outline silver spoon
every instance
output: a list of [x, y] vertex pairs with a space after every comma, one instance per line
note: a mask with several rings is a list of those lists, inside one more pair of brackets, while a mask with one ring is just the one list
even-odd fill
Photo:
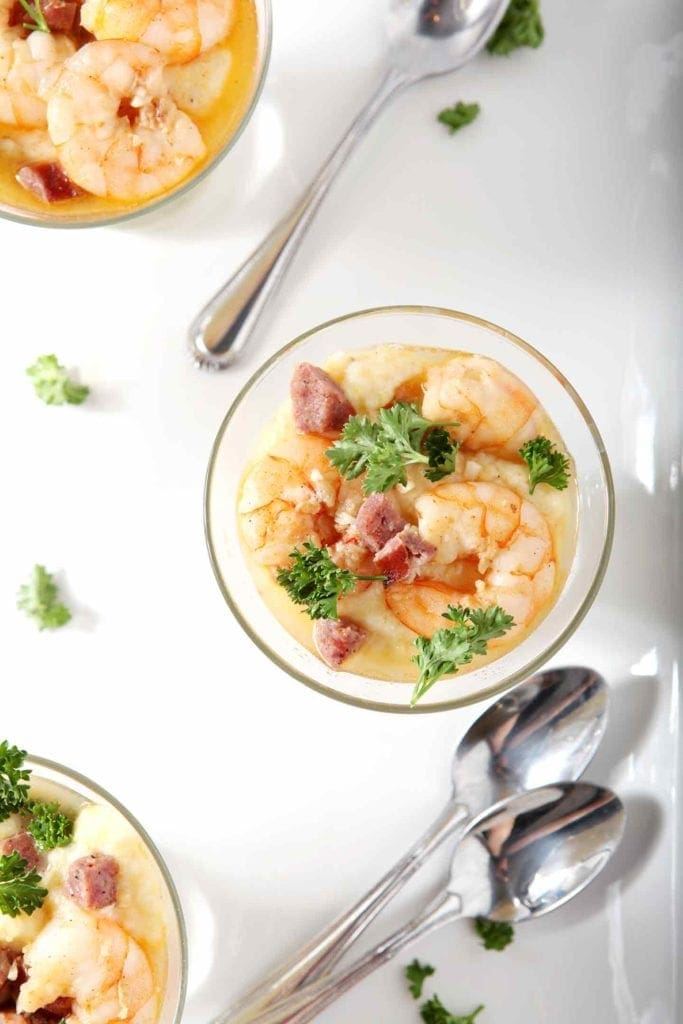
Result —
[[389, 39], [388, 68], [376, 91], [300, 200], [198, 315], [189, 330], [190, 349], [196, 363], [205, 368], [224, 369], [236, 359], [248, 340], [267, 302], [277, 289], [307, 229], [337, 174], [358, 142], [362, 139], [388, 99], [404, 88], [425, 78], [457, 70], [479, 53], [494, 32], [510, 0], [390, 0], [388, 18]]
[[600, 744], [607, 722], [608, 687], [601, 675], [586, 667], [571, 667], [544, 671], [492, 705], [475, 721], [457, 747], [452, 766], [452, 796], [429, 829], [406, 854], [364, 897], [219, 1019], [215, 1024], [239, 1024], [250, 1020], [265, 1008], [283, 999], [302, 983], [329, 972], [369, 924], [446, 839], [455, 840], [464, 835], [473, 818], [502, 799], [557, 780], [574, 781], [582, 775]]
[[304, 1024], [314, 1018], [328, 1004], [422, 936], [457, 919], [481, 916], [497, 921], [520, 922], [542, 916], [567, 902], [585, 888], [602, 870], [619, 844], [625, 824], [624, 807], [612, 791], [587, 783], [550, 785], [512, 798], [488, 810], [472, 826], [453, 856], [448, 884], [422, 913], [335, 978], [325, 977], [298, 991], [288, 1000], [256, 1019], [255, 1024]]

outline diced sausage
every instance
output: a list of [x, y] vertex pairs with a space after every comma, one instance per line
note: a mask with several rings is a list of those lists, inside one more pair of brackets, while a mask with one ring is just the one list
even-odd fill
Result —
[[365, 499], [358, 512], [355, 523], [356, 529], [361, 540], [371, 551], [377, 552], [386, 545], [391, 538], [404, 529], [407, 524], [400, 513], [394, 500], [388, 494], [374, 493]]
[[73, 999], [69, 997], [60, 997], [51, 1003], [41, 1008], [38, 1012], [59, 1020], [69, 1017], [72, 1013]]
[[53, 32], [69, 33], [73, 30], [76, 23], [76, 18], [80, 8], [80, 3], [75, 0], [42, 0], [42, 12], [49, 29]]
[[8, 19], [8, 27], [23, 27], [24, 23], [29, 21], [26, 10], [18, 0], [14, 0], [9, 12]]
[[101, 909], [117, 902], [117, 881], [119, 870], [118, 862], [112, 857], [99, 853], [94, 853], [77, 860], [70, 865], [67, 882], [67, 890], [69, 897], [83, 909]]
[[421, 538], [416, 528], [412, 526], [406, 526], [404, 530], [392, 537], [376, 555], [374, 561], [380, 572], [385, 575], [387, 584], [410, 580], [414, 579], [421, 565], [425, 564], [433, 558], [437, 549], [431, 544]]
[[338, 620], [324, 619], [315, 621], [313, 632], [314, 641], [319, 652], [324, 661], [333, 668], [339, 667], [347, 658], [358, 650], [365, 640], [367, 636], [366, 630], [351, 621], [343, 619]]
[[24, 964], [23, 954], [8, 947], [0, 947], [0, 1007], [15, 1007], [21, 985], [26, 981], [27, 976]]
[[309, 363], [302, 363], [297, 366], [292, 377], [290, 388], [294, 420], [297, 430], [302, 433], [311, 433], [335, 438], [355, 411], [342, 389], [325, 371]]
[[59, 164], [53, 162], [26, 165], [20, 168], [16, 175], [17, 181], [26, 189], [34, 194], [45, 203], [53, 203], [79, 197], [85, 193], [69, 179]]
[[20, 832], [4, 840], [0, 849], [3, 856], [9, 856], [15, 852], [25, 861], [29, 870], [38, 868], [41, 863], [42, 859], [37, 849], [32, 836], [26, 832]]
[[2, 989], [10, 978], [11, 973], [18, 955], [14, 950], [8, 947], [0, 947], [0, 989]]

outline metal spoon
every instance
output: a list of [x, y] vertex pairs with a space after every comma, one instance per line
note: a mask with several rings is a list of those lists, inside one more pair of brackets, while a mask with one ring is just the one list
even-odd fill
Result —
[[510, 0], [390, 0], [388, 17], [389, 47], [387, 70], [376, 91], [303, 196], [226, 284], [203, 309], [190, 327], [189, 342], [192, 355], [199, 366], [223, 370], [235, 360], [247, 342], [267, 302], [277, 289], [307, 229], [338, 172], [390, 97], [406, 87], [426, 78], [459, 69], [480, 51], [494, 32]]
[[215, 1024], [241, 1024], [285, 997], [303, 982], [327, 973], [390, 900], [446, 839], [456, 840], [464, 834], [474, 817], [504, 798], [556, 780], [573, 781], [582, 775], [600, 744], [607, 722], [608, 687], [601, 675], [586, 667], [569, 667], [542, 672], [495, 703], [475, 721], [457, 747], [452, 766], [453, 793], [440, 815], [406, 855], [357, 903], [218, 1020]]
[[587, 783], [553, 785], [519, 795], [492, 808], [474, 824], [454, 854], [448, 885], [418, 916], [335, 978], [324, 977], [295, 993], [289, 1000], [264, 1014], [253, 1024], [306, 1024], [328, 1004], [423, 935], [460, 918], [486, 917], [497, 921], [520, 922], [544, 915], [560, 906], [582, 891], [601, 871], [619, 844], [626, 820], [622, 803], [612, 791]]

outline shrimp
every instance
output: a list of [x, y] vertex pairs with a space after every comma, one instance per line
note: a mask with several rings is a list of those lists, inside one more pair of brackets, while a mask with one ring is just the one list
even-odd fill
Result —
[[157, 52], [141, 43], [121, 42], [94, 42], [86, 45], [67, 61], [48, 102], [48, 128], [65, 172], [74, 183], [95, 195], [129, 201], [139, 201], [167, 190], [182, 181], [207, 151], [196, 124], [171, 100], [164, 79], [164, 62]]
[[330, 442], [310, 435], [297, 435], [278, 444], [249, 469], [244, 479], [238, 508], [244, 541], [262, 565], [281, 566], [287, 563], [291, 549], [309, 539], [320, 545], [331, 543], [336, 537], [333, 516], [341, 479], [325, 455]]
[[0, 122], [21, 128], [45, 128], [47, 123], [46, 112], [46, 99], [60, 72], [62, 65], [75, 51], [75, 46], [66, 36], [56, 33], [31, 32], [26, 39], [22, 26], [11, 27], [9, 23], [13, 0], [0, 0]]
[[16, 1009], [21, 1013], [32, 1013], [61, 997], [73, 999], [72, 1014], [80, 1024], [109, 1024], [115, 1022], [129, 1022], [133, 1024], [153, 1024], [156, 1014], [157, 995], [152, 971], [146, 955], [137, 942], [113, 920], [70, 908], [67, 913], [58, 913], [26, 949], [24, 957], [29, 978], [21, 987]]
[[86, 0], [81, 9], [81, 24], [99, 40], [124, 40], [146, 44], [161, 52], [169, 63], [182, 63], [191, 60], [226, 38], [231, 28], [234, 14], [234, 0], [122, 0]]
[[435, 579], [392, 585], [386, 592], [387, 604], [400, 621], [418, 634], [431, 635], [445, 624], [442, 616], [449, 604], [464, 604], [481, 608], [497, 604], [513, 617], [516, 629], [526, 628], [541, 612], [553, 593], [556, 569], [552, 538], [547, 523], [535, 505], [498, 483], [447, 483], [417, 499], [420, 535], [438, 549], [433, 562], [447, 566], [467, 562], [470, 568], [462, 573], [464, 582], [476, 563], [476, 577], [462, 590]]
[[531, 391], [513, 374], [496, 361], [483, 356], [460, 353], [449, 360], [428, 370], [425, 383], [422, 410], [424, 416], [431, 420], [454, 422], [459, 424], [455, 434], [466, 449], [476, 451], [484, 449], [509, 455], [516, 455], [525, 442], [543, 433], [548, 434], [551, 428], [546, 414]]
[[7, 128], [3, 126], [0, 130], [0, 153], [17, 162], [40, 163], [49, 163], [58, 161], [56, 150], [46, 130], [38, 129], [27, 129]]

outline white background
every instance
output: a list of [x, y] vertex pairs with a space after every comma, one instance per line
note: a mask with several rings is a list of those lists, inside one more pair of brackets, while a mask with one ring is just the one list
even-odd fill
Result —
[[[144, 822], [169, 859], [187, 911], [193, 953], [187, 1022], [202, 1024], [368, 887], [429, 822], [447, 794], [450, 753], [474, 711], [406, 719], [339, 706], [279, 674], [239, 631], [213, 582], [202, 534], [202, 483], [211, 442], [232, 397], [267, 353], [332, 315], [383, 303], [433, 303], [471, 312], [505, 325], [543, 350], [572, 379], [597, 419], [613, 459], [620, 506], [612, 569], [591, 615], [559, 660], [593, 663], [615, 684], [611, 728], [590, 775], [619, 789], [631, 811], [627, 838], [613, 865], [591, 891], [556, 915], [522, 929], [505, 954], [483, 952], [464, 924], [425, 940], [415, 952], [438, 966], [435, 988], [454, 1012], [485, 1002], [482, 1024], [676, 1024], [683, 1011], [674, 1005], [674, 858], [678, 712], [676, 690], [681, 627], [680, 563], [682, 134], [683, 10], [677, 0], [545, 0], [547, 43], [504, 59], [484, 56], [457, 76], [429, 81], [394, 101], [351, 163], [319, 216], [256, 344], [238, 368], [220, 376], [202, 375], [189, 364], [184, 351], [186, 324], [293, 200], [374, 85], [381, 69], [383, 0], [277, 0], [274, 58], [263, 102], [237, 148], [207, 182], [171, 207], [119, 228], [64, 233], [0, 224], [3, 308], [2, 499], [0, 506], [0, 674], [3, 686], [3, 736], [82, 771], [113, 791]], [[409, 1024], [419, 1019], [396, 964], [383, 970], [321, 1016], [325, 1023]], [[56, 572], [76, 618], [57, 634], [40, 633], [15, 610], [15, 591], [37, 560]], [[53, 351], [80, 372], [93, 394], [83, 408], [46, 408], [35, 399], [23, 369], [40, 353]], [[482, 103], [481, 119], [453, 138], [434, 120], [437, 110], [460, 99]], [[437, 881], [444, 860], [427, 869], [382, 927], [397, 923]]]

